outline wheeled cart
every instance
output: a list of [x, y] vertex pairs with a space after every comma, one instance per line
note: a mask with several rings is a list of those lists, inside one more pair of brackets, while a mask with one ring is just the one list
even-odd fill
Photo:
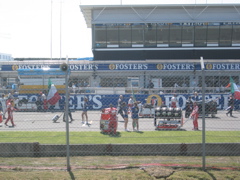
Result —
[[[162, 107], [158, 107], [156, 108], [155, 109], [154, 124], [156, 128], [154, 129], [159, 130], [180, 130], [180, 129], [183, 125], [183, 121], [182, 112], [181, 108]], [[159, 121], [156, 120], [160, 119], [159, 120]]]
[[108, 108], [106, 108], [102, 110], [100, 122], [100, 128], [101, 132], [108, 133], [116, 134], [118, 123], [117, 113], [117, 109], [112, 107]]

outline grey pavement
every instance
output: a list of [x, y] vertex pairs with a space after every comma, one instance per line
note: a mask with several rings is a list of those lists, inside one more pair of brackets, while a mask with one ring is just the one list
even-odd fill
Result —
[[[17, 126], [13, 127], [8, 126], [4, 126], [5, 119], [0, 127], [0, 131], [66, 131], [66, 123], [64, 122], [62, 117], [55, 123], [51, 120], [56, 114], [60, 115], [62, 112], [14, 112], [14, 121]], [[207, 117], [205, 118], [206, 126], [206, 131], [240, 131], [240, 113], [237, 111], [233, 111], [233, 117], [226, 116], [226, 111], [220, 110], [215, 118]], [[88, 114], [89, 118], [89, 122], [92, 122], [92, 125], [88, 126], [88, 125], [83, 126], [81, 116], [82, 111], [76, 111], [72, 113], [74, 121], [71, 123], [69, 123], [69, 131], [100, 131], [100, 123], [101, 111], [89, 111]], [[154, 118], [140, 118], [139, 121], [140, 131], [155, 131], [155, 127], [153, 123]], [[192, 121], [187, 118], [184, 118], [184, 123], [181, 129], [183, 130], [192, 131], [193, 125]], [[118, 114], [118, 131], [124, 131], [124, 122], [122, 118]], [[129, 130], [132, 131], [132, 120], [133, 119], [129, 118], [128, 127]], [[202, 130], [202, 120], [201, 116], [198, 120], [199, 125], [199, 129]], [[9, 126], [12, 123], [8, 122]], [[157, 121], [161, 121], [158, 118]]]

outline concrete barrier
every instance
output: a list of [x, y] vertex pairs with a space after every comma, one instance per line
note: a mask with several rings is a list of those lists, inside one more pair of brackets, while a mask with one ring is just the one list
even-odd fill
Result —
[[[197, 143], [193, 144], [90, 144], [70, 145], [70, 156], [99, 156], [103, 155], [124, 156], [135, 156], [133, 155], [142, 156], [158, 155], [161, 156], [202, 156], [202, 143]], [[62, 157], [66, 156], [67, 146], [63, 145], [39, 144], [40, 143], [36, 142], [32, 143], [0, 143], [0, 157]], [[240, 143], [207, 143], [205, 147], [206, 147], [206, 156], [240, 156]]]

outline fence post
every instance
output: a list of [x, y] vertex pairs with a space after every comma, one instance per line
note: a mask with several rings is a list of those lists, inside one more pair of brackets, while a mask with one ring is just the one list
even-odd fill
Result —
[[65, 113], [66, 129], [66, 148], [67, 164], [67, 171], [71, 171], [70, 160], [70, 155], [69, 138], [69, 120], [68, 116], [69, 106], [69, 97], [68, 84], [68, 80], [69, 64], [68, 57], [66, 57], [67, 63], [67, 70], [65, 72], [65, 110], [64, 114]]
[[200, 59], [202, 74], [202, 168], [205, 172], [205, 160], [206, 156], [205, 147], [205, 71], [203, 57], [200, 58]]

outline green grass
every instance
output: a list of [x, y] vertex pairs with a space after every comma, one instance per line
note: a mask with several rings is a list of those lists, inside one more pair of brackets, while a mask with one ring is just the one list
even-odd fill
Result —
[[[103, 134], [99, 132], [70, 132], [70, 144], [110, 144], [108, 143], [117, 144], [140, 144], [157, 143], [161, 144], [168, 143], [202, 143], [202, 131], [147, 131], [145, 132], [119, 132], [115, 135]], [[66, 132], [50, 132], [36, 131], [32, 131], [16, 132], [13, 131], [9, 132], [0, 132], [0, 143], [33, 142], [38, 142], [41, 144], [66, 144]], [[240, 143], [240, 131], [210, 131], [206, 133], [206, 143]]]

